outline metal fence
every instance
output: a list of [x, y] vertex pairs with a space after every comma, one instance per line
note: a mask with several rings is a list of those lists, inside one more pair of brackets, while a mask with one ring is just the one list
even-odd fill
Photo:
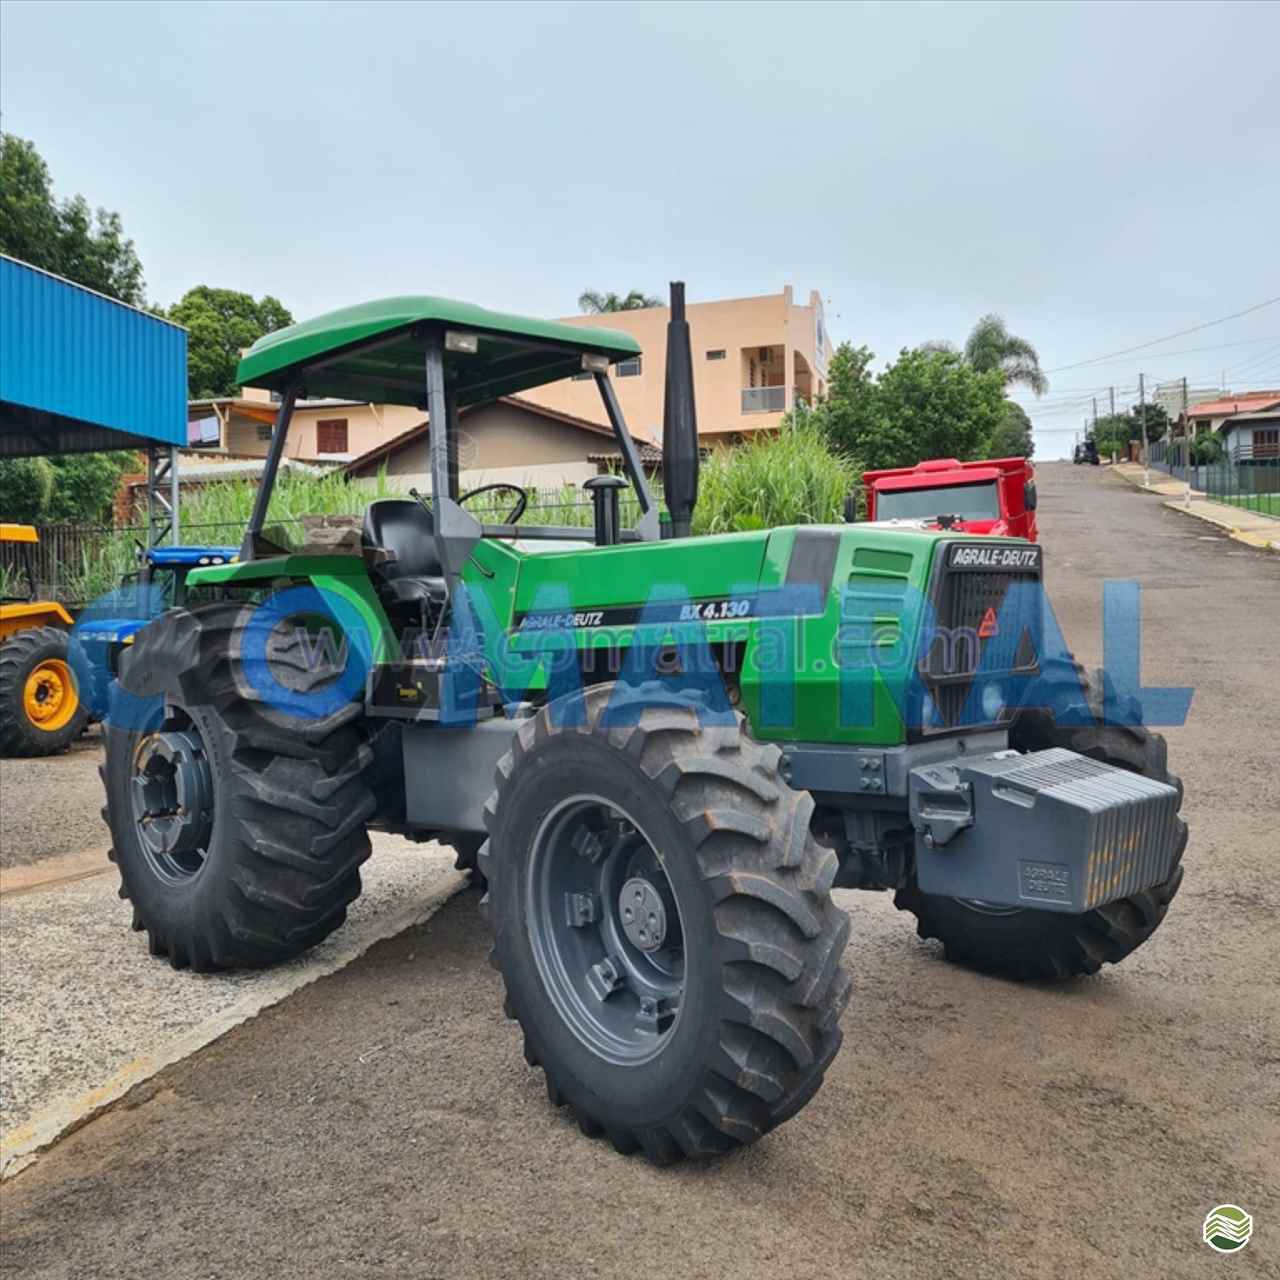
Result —
[[1189, 481], [1192, 489], [1202, 492], [1206, 498], [1280, 520], [1280, 453], [1270, 446], [1238, 448], [1212, 461], [1196, 462], [1185, 438], [1153, 443], [1150, 450], [1150, 465], [1166, 472], [1178, 480]]

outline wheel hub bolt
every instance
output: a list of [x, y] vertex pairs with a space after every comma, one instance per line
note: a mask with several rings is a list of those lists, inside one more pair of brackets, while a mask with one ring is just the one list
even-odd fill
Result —
[[624, 934], [633, 945], [647, 953], [659, 950], [665, 941], [667, 932], [667, 913], [662, 898], [652, 883], [643, 877], [634, 877], [624, 884], [619, 895], [618, 910]]

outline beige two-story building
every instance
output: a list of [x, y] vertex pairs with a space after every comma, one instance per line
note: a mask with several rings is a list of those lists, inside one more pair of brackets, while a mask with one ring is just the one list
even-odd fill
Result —
[[[686, 311], [690, 330], [699, 432], [706, 442], [728, 441], [778, 427], [784, 414], [800, 399], [810, 402], [825, 394], [830, 344], [825, 327], [821, 295], [812, 290], [805, 305], [796, 303], [790, 285], [777, 294], [688, 304]], [[639, 435], [661, 440], [669, 307], [562, 318], [564, 323], [603, 326], [625, 331], [636, 338], [644, 352], [638, 359], [615, 366], [610, 375], [629, 426]], [[525, 398], [580, 418], [603, 421], [599, 395], [588, 374], [522, 393]]]

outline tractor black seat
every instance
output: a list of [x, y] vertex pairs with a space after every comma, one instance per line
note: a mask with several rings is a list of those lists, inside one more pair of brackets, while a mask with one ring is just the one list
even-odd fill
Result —
[[375, 579], [388, 596], [397, 602], [411, 603], [420, 601], [443, 603], [447, 596], [447, 588], [436, 552], [432, 516], [422, 505], [412, 500], [386, 499], [374, 502], [367, 508], [363, 523], [362, 540], [366, 548], [383, 548], [394, 557], [376, 566], [374, 570]]

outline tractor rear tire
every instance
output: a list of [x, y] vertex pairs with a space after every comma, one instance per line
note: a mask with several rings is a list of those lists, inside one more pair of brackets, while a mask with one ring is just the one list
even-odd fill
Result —
[[81, 734], [87, 721], [88, 708], [80, 696], [78, 683], [72, 671], [68, 632], [50, 625], [19, 631], [0, 644], [0, 757], [39, 757], [62, 751]]
[[[1164, 919], [1184, 877], [1181, 860], [1188, 839], [1187, 825], [1179, 818], [1175, 830], [1174, 869], [1166, 881], [1150, 889], [1080, 914], [991, 907], [921, 892], [913, 877], [895, 896], [895, 906], [915, 914], [919, 937], [942, 941], [947, 959], [981, 971], [1021, 980], [1059, 980], [1098, 972], [1104, 963], [1118, 964], [1152, 936]], [[1021, 711], [1010, 732], [1010, 747], [1023, 752], [1059, 747], [1176, 787], [1181, 800], [1182, 781], [1168, 771], [1166, 739], [1139, 724], [1139, 708], [1131, 701], [1120, 709], [1121, 723], [1102, 723], [1105, 675], [1097, 670], [1091, 678], [1074, 661], [1064, 661], [1046, 672], [1055, 706]]]
[[813, 1097], [841, 1043], [839, 1020], [851, 988], [840, 961], [849, 935], [849, 919], [829, 898], [838, 861], [810, 835], [811, 796], [791, 790], [779, 777], [779, 749], [747, 739], [740, 723], [700, 728], [695, 703], [671, 698], [657, 707], [652, 686], [637, 691], [645, 706], [627, 727], [608, 727], [600, 720], [616, 685], [589, 688], [579, 724], [569, 724], [546, 708], [522, 726], [495, 773], [496, 789], [485, 807], [489, 838], [478, 859], [490, 885], [485, 907], [495, 934], [493, 961], [505, 980], [507, 1015], [521, 1025], [526, 1062], [543, 1069], [551, 1103], [570, 1107], [584, 1134], [607, 1136], [620, 1153], [642, 1150], [654, 1164], [719, 1155], [753, 1142], [800, 1110]]
[[[113, 843], [110, 855], [121, 874], [120, 896], [133, 901], [135, 930], [148, 932], [151, 954], [198, 971], [264, 967], [290, 959], [324, 939], [344, 922], [348, 905], [362, 892], [359, 867], [371, 853], [366, 827], [375, 803], [363, 776], [372, 756], [359, 722], [362, 706], [354, 701], [322, 718], [308, 719], [264, 706], [237, 669], [236, 644], [244, 614], [238, 605], [217, 604], [192, 610], [174, 609], [141, 631], [122, 662], [118, 703], [132, 701], [132, 723], [114, 711], [106, 730], [105, 809]], [[137, 699], [154, 700], [144, 724]]]

